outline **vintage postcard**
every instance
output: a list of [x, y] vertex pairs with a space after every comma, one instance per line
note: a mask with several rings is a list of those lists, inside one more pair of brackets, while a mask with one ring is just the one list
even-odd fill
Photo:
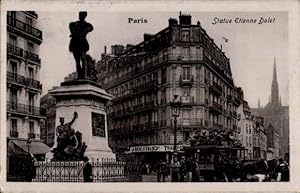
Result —
[[271, 192], [275, 191], [292, 192], [299, 190], [299, 150], [298, 146], [299, 126], [299, 42], [299, 2], [290, 0], [285, 2], [273, 1], [221, 1], [209, 2], [187, 1], [181, 2], [151, 1], [61, 1], [47, 2], [27, 1], [20, 3], [13, 1], [1, 1], [1, 179], [1, 191], [6, 192], [79, 192], [99, 191], [104, 192], [162, 192], [262, 191]]

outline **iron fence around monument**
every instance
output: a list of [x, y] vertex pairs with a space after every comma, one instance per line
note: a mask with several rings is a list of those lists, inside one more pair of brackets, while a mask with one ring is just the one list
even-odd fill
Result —
[[[91, 159], [90, 163], [92, 167], [93, 181], [94, 182], [137, 182], [142, 181], [143, 164], [132, 161], [128, 162], [115, 161], [114, 159], [109, 159], [95, 160]], [[53, 162], [35, 162], [36, 172], [35, 178], [31, 181], [36, 182], [84, 182], [83, 169], [85, 165], [83, 161], [57, 161]]]

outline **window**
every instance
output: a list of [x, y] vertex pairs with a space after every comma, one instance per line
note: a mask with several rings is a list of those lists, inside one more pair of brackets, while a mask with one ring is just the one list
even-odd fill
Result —
[[28, 67], [28, 72], [29, 76], [27, 76], [31, 79], [34, 79], [34, 71], [32, 67]]
[[27, 27], [27, 31], [30, 33], [32, 33], [32, 25], [33, 21], [32, 23], [32, 18], [28, 17], [26, 17], [26, 22], [27, 26], [25, 27]]
[[17, 103], [18, 99], [17, 98], [17, 90], [15, 89], [10, 89], [10, 100], [13, 106], [14, 107]]
[[29, 95], [29, 106], [32, 107], [34, 106], [34, 95], [35, 94], [29, 93], [28, 97]]
[[185, 142], [189, 140], [190, 136], [190, 132], [183, 132], [183, 139]]
[[11, 119], [11, 131], [17, 131], [17, 119]]
[[183, 67], [183, 80], [190, 80], [190, 67]]
[[11, 44], [15, 46], [17, 45], [17, 37], [12, 35], [9, 35], [9, 44]]
[[166, 69], [162, 69], [161, 74], [161, 81], [162, 85], [164, 83], [166, 83]]
[[34, 133], [34, 123], [35, 122], [31, 121], [29, 123], [29, 131], [30, 133]]
[[182, 31], [182, 35], [181, 40], [184, 42], [188, 42], [189, 40], [189, 31]]
[[11, 71], [13, 74], [17, 74], [17, 63], [13, 61], [10, 61]]
[[190, 93], [191, 91], [189, 87], [184, 87], [183, 90], [183, 96], [185, 97], [190, 96]]
[[34, 44], [31, 42], [27, 42], [27, 50], [31, 52], [34, 52]]

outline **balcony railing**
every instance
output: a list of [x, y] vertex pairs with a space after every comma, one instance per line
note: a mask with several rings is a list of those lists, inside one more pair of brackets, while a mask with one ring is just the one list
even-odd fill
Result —
[[16, 130], [10, 130], [10, 137], [13, 137], [18, 138], [18, 131]]
[[41, 63], [41, 61], [38, 55], [29, 51], [25, 51], [25, 58], [34, 62], [35, 62], [39, 64]]
[[182, 98], [181, 96], [181, 101], [183, 106], [190, 106], [194, 104], [194, 97], [190, 96], [183, 96]]
[[189, 86], [193, 85], [194, 80], [194, 76], [193, 75], [186, 78], [183, 78], [181, 74], [180, 77], [180, 85], [185, 86]]
[[10, 16], [7, 16], [7, 24], [10, 26], [12, 26], [19, 30], [21, 30], [21, 31], [30, 35], [36, 38], [40, 41], [42, 40], [42, 31], [39, 30], [30, 25], [23, 22], [17, 19]]
[[28, 133], [28, 138], [35, 139], [35, 135], [36, 137], [35, 133]]
[[[131, 71], [125, 74], [110, 81], [109, 82], [111, 86], [120, 82], [124, 81], [129, 78], [131, 78], [147, 71], [154, 69], [160, 65], [165, 62], [184, 61], [193, 61], [198, 62], [196, 61], [200, 61], [203, 59], [199, 56], [201, 55], [194, 55], [184, 56], [181, 54], [169, 54], [167, 55], [162, 56], [152, 59], [154, 60], [148, 61], [146, 61], [144, 66], [140, 66], [135, 68]], [[127, 64], [131, 64], [137, 61], [139, 61], [143, 60], [143, 59], [136, 57], [131, 60], [127, 60], [126, 63]]]
[[26, 78], [23, 76], [19, 75], [15, 73], [9, 72], [7, 72], [7, 82], [12, 83], [16, 83], [24, 86], [30, 88], [40, 90], [42, 90], [42, 85], [39, 83], [41, 82], [30, 78]]
[[146, 82], [146, 83], [133, 87], [133, 92], [134, 94], [139, 93], [144, 91], [153, 90], [157, 88], [158, 84], [155, 82]]
[[218, 112], [216, 113], [222, 114], [222, 105], [218, 104], [217, 102], [213, 102], [211, 101], [209, 105], [211, 111]]
[[24, 104], [16, 103], [9, 101], [7, 103], [7, 111], [10, 112], [15, 113], [19, 113], [29, 115], [40, 116], [40, 108], [38, 107], [36, 107]]
[[29, 51], [24, 50], [21, 48], [15, 45], [8, 43], [7, 44], [7, 50], [8, 54], [11, 54], [12, 55], [21, 57], [31, 61], [38, 65], [42, 64], [41, 63], [41, 60], [38, 55]]
[[214, 92], [218, 95], [222, 95], [222, 87], [215, 82], [214, 81], [212, 85], [210, 85], [210, 91]]
[[8, 54], [10, 54], [16, 56], [23, 57], [23, 49], [15, 45], [7, 43], [7, 50]]

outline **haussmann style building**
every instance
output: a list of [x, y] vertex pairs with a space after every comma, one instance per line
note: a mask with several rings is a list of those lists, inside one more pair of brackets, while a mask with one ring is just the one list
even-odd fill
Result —
[[12, 175], [17, 165], [21, 165], [22, 162], [18, 162], [19, 159], [30, 154], [38, 160], [43, 160], [46, 152], [49, 152], [49, 147], [40, 141], [40, 123], [44, 118], [40, 113], [40, 97], [42, 90], [42, 85], [39, 80], [40, 78], [41, 60], [39, 56], [39, 48], [42, 41], [42, 31], [38, 29], [38, 14], [32, 11], [8, 11], [7, 14], [7, 118], [6, 122], [7, 128], [7, 166], [8, 178]]
[[135, 46], [129, 45], [125, 46], [119, 45], [112, 46], [112, 52], [102, 54], [102, 59], [96, 65], [99, 72], [98, 81], [103, 84], [105, 89], [114, 96], [109, 106], [108, 121], [109, 142], [112, 149], [118, 155], [130, 155], [150, 163], [162, 160], [170, 161], [173, 150], [175, 132], [170, 104], [173, 100], [175, 95], [179, 96], [182, 104], [177, 124], [176, 142], [179, 149], [186, 144], [195, 133], [203, 129], [222, 129], [237, 132], [237, 109], [242, 101], [240, 89], [235, 86], [232, 76], [230, 60], [201, 26], [199, 20], [196, 25], [191, 23], [191, 15], [179, 15], [179, 23], [176, 19], [170, 18], [168, 27], [155, 34], [144, 34], [144, 41]]

